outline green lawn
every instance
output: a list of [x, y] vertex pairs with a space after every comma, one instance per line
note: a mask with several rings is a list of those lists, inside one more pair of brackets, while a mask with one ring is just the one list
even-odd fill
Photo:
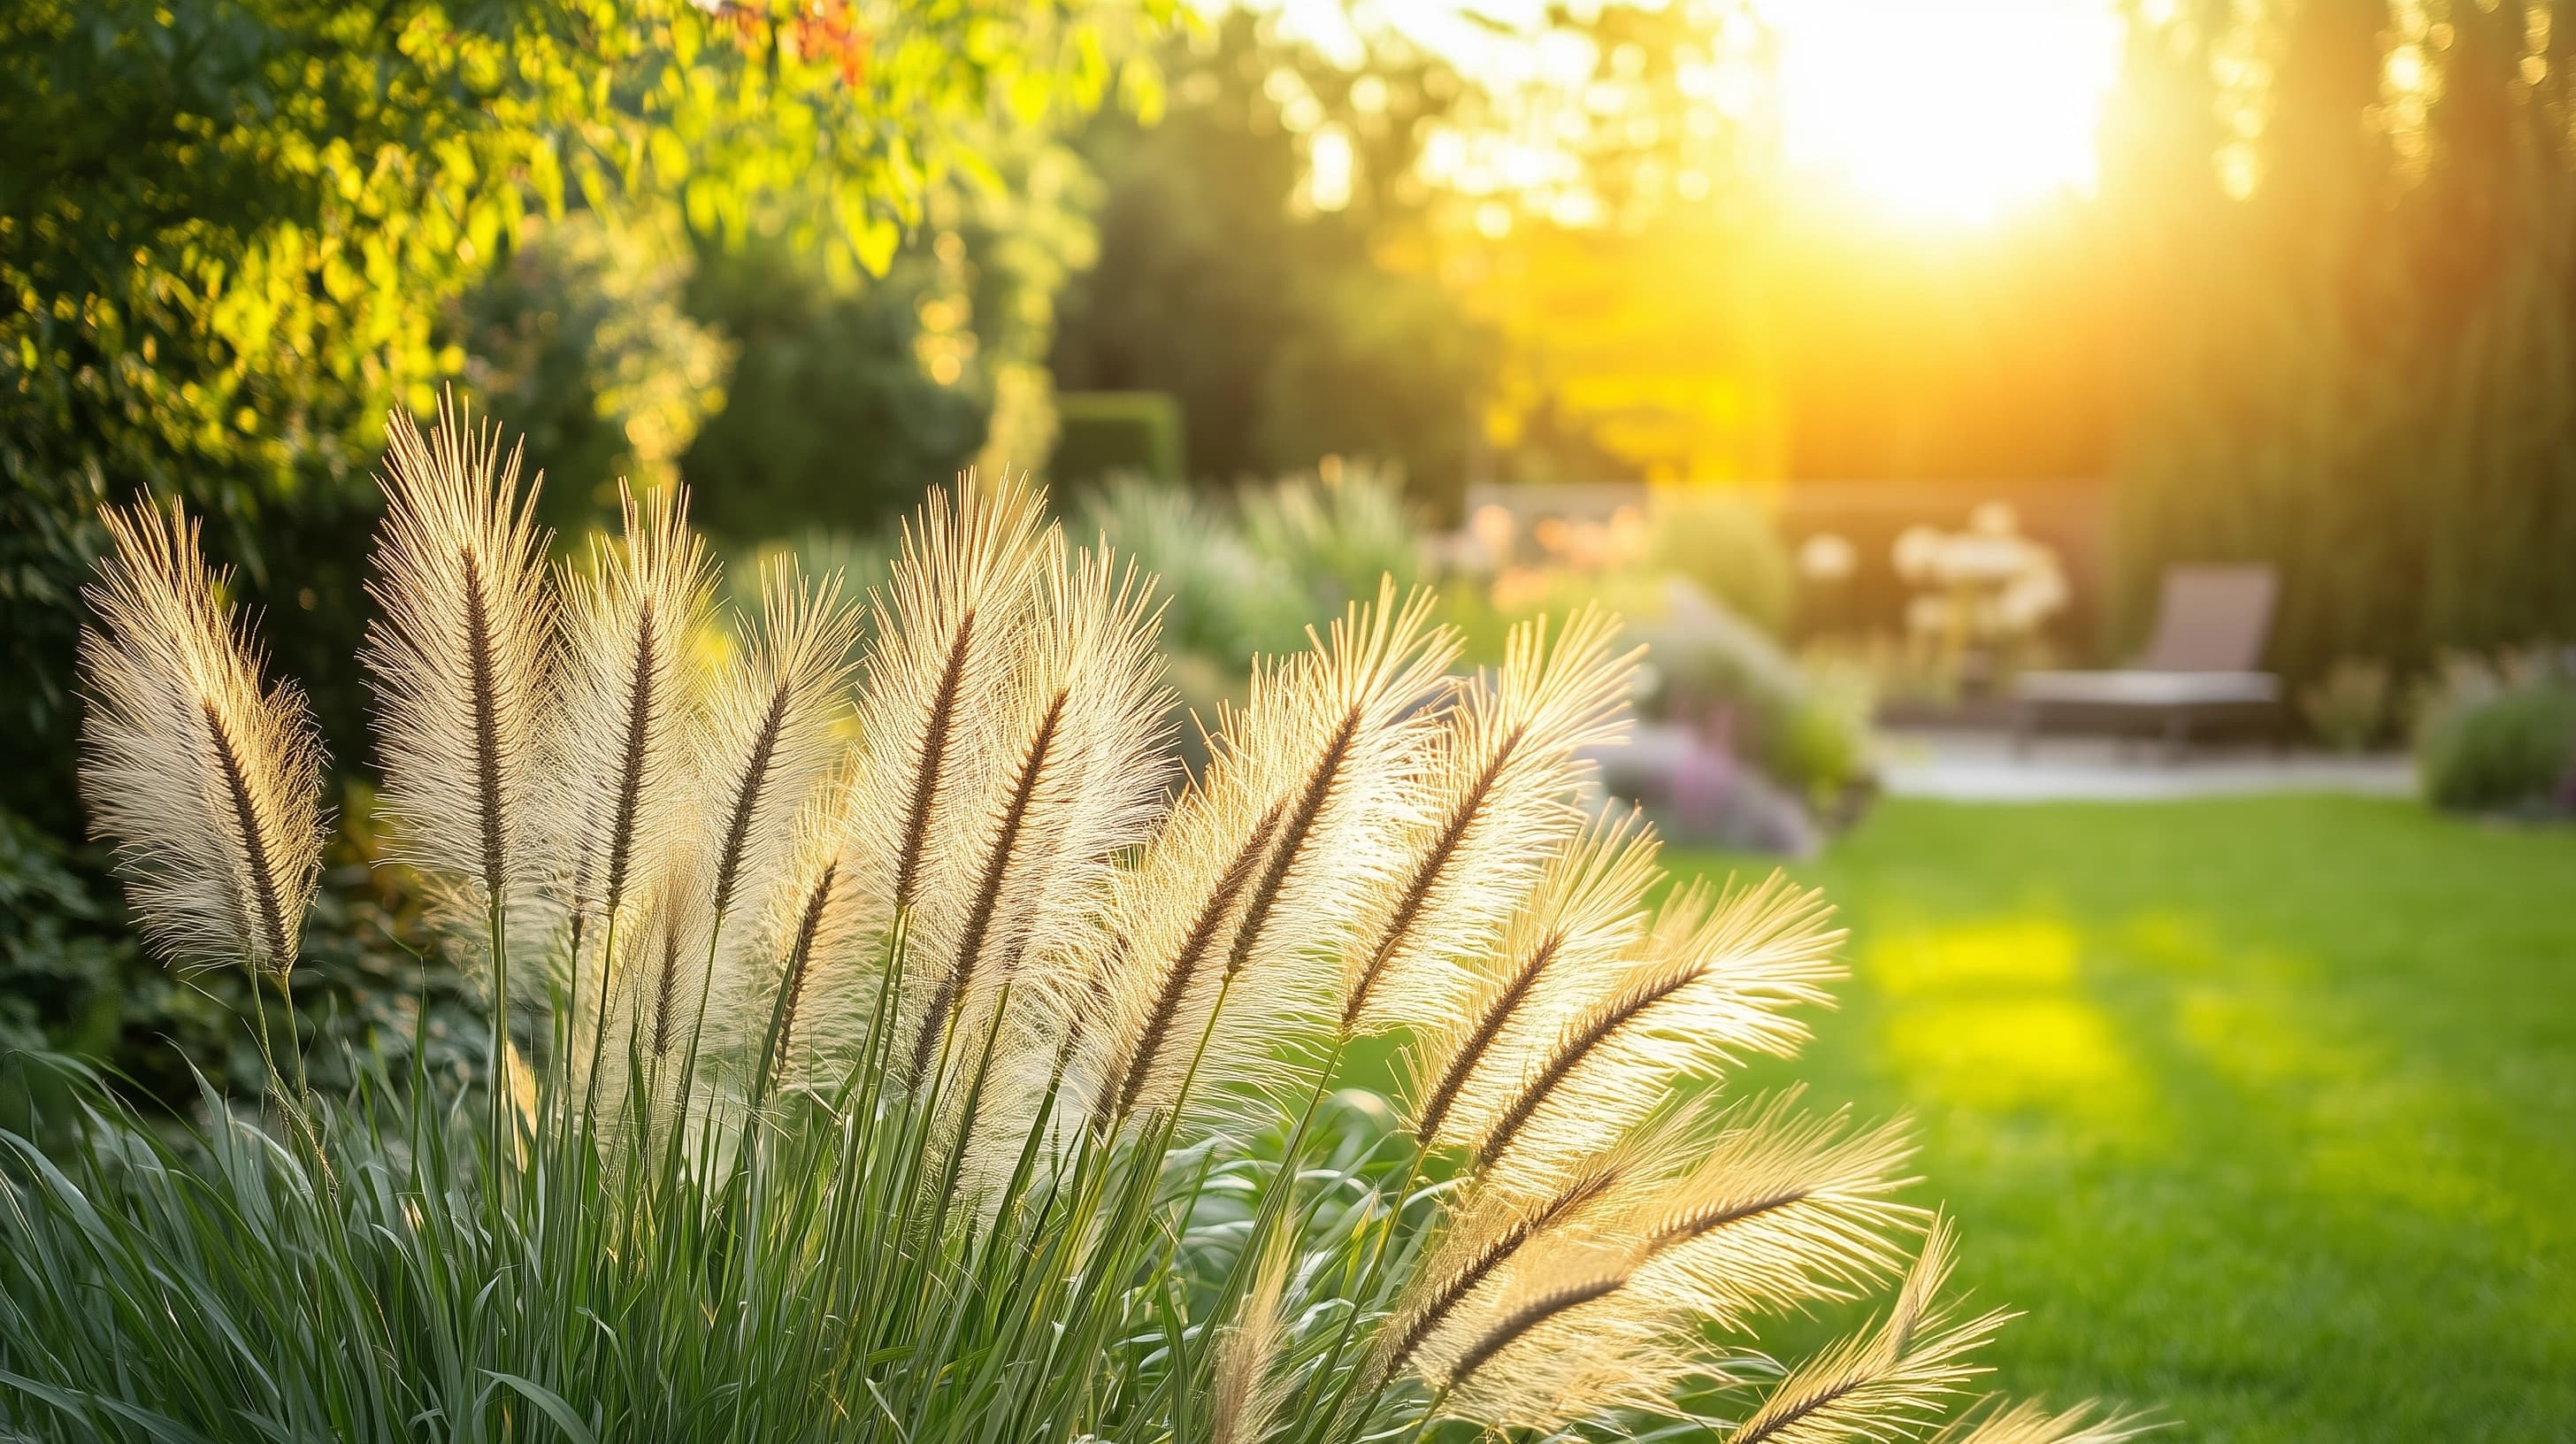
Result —
[[[1993, 1356], [2012, 1389], [2156, 1407], [2180, 1426], [2162, 1437], [2220, 1440], [2576, 1440], [2576, 836], [2445, 820], [2407, 801], [2295, 797], [2136, 805], [1985, 806], [1892, 800], [1798, 875], [1823, 885], [1853, 932], [1843, 1004], [1804, 1056], [1753, 1081], [1809, 1080], [1813, 1097], [1919, 1121], [1927, 1199], [1945, 1200], [1964, 1225], [1963, 1280], [2028, 1312]], [[1723, 871], [1733, 860], [1701, 856], [1676, 861]]]

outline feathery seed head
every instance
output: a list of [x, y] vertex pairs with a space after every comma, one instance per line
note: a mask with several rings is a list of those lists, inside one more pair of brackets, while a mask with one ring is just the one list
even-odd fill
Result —
[[1099, 1118], [1178, 1106], [1222, 1115], [1246, 1089], [1294, 1087], [1296, 1069], [1278, 1067], [1277, 1040], [1308, 1036], [1337, 1006], [1316, 963], [1347, 945], [1354, 891], [1380, 885], [1395, 859], [1385, 844], [1389, 821], [1411, 815], [1420, 739], [1433, 724], [1456, 640], [1430, 624], [1429, 599], [1418, 594], [1399, 603], [1390, 581], [1372, 606], [1353, 606], [1307, 653], [1283, 663], [1256, 663], [1247, 704], [1225, 714], [1205, 773], [1183, 795], [1134, 868], [1120, 875], [1111, 930], [1122, 942], [1087, 1080]]
[[1614, 652], [1615, 618], [1588, 607], [1573, 617], [1551, 643], [1545, 618], [1514, 627], [1500, 673], [1470, 685], [1433, 742], [1422, 782], [1422, 814], [1400, 825], [1396, 864], [1367, 901], [1366, 919], [1345, 965], [1349, 975], [1341, 1023], [1347, 1031], [1426, 1022], [1460, 992], [1456, 969], [1464, 954], [1486, 943], [1530, 887], [1545, 859], [1582, 821], [1573, 796], [1587, 773], [1581, 751], [1620, 736], [1638, 650]]
[[1931, 1438], [1930, 1444], [2113, 1444], [2139, 1436], [2156, 1426], [2136, 1416], [2102, 1412], [2097, 1405], [2085, 1403], [2055, 1414], [2033, 1401], [2025, 1400], [1955, 1421]]
[[502, 454], [498, 427], [474, 423], [465, 405], [443, 399], [438, 424], [426, 438], [404, 412], [391, 413], [384, 488], [388, 503], [368, 590], [382, 612], [369, 626], [366, 659], [378, 696], [384, 810], [393, 823], [391, 852], [430, 877], [442, 919], [461, 937], [473, 937], [487, 909], [502, 908], [516, 932], [542, 937], [553, 849], [547, 846], [541, 727], [548, 710], [554, 614], [541, 560], [543, 540], [534, 520], [535, 484], [520, 492], [518, 451]]
[[1454, 998], [1415, 1025], [1419, 1035], [1407, 1050], [1413, 1127], [1423, 1143], [1465, 1147], [1475, 1141], [1461, 1121], [1486, 1116], [1497, 1106], [1497, 1094], [1518, 1084], [1553, 1039], [1556, 1023], [1606, 984], [1645, 935], [1644, 897], [1661, 878], [1658, 840], [1640, 811], [1604, 810], [1546, 860], [1543, 870]]
[[1902, 1130], [1888, 1126], [1856, 1130], [1842, 1116], [1800, 1117], [1793, 1093], [1767, 1103], [1740, 1104], [1726, 1115], [1715, 1137], [1702, 1142], [1696, 1166], [1651, 1188], [1631, 1189], [1618, 1203], [1622, 1216], [1611, 1226], [1634, 1250], [1637, 1292], [1726, 1329], [1742, 1329], [1755, 1316], [1812, 1302], [1850, 1299], [1883, 1282], [1904, 1263], [1893, 1239], [1922, 1225], [1923, 1211], [1894, 1201], [1893, 1192], [1912, 1181], [1899, 1173], [1911, 1150]]
[[1103, 552], [1067, 556], [1051, 538], [1031, 637], [1003, 701], [986, 712], [999, 737], [988, 750], [1004, 762], [984, 783], [984, 796], [972, 812], [978, 839], [956, 852], [942, 909], [921, 909], [935, 992], [919, 1019], [975, 1046], [997, 1027], [996, 1072], [985, 1080], [967, 1172], [969, 1188], [980, 1189], [1008, 1168], [1057, 1079], [1050, 1061], [1069, 1035], [1108, 945], [1108, 908], [1122, 860], [1146, 840], [1162, 814], [1171, 769], [1167, 751], [1169, 695], [1162, 685], [1151, 595], [1131, 568]]
[[696, 832], [688, 882], [706, 929], [691, 967], [715, 989], [705, 999], [713, 1041], [760, 1037], [769, 1015], [759, 1005], [775, 988], [779, 956], [770, 950], [779, 917], [796, 912], [810, 883], [792, 867], [812, 831], [799, 822], [829, 799], [828, 783], [844, 749], [838, 735], [860, 620], [842, 598], [837, 575], [807, 580], [784, 557], [764, 568], [761, 618], [710, 688], [706, 724], [694, 741], [698, 762], [694, 785]]
[[904, 529], [900, 554], [887, 585], [872, 595], [873, 635], [863, 667], [860, 731], [870, 787], [854, 799], [854, 842], [871, 871], [860, 886], [891, 914], [920, 902], [957, 842], [952, 816], [966, 800], [980, 801], [994, 764], [990, 731], [975, 724], [992, 699], [1005, 693], [1020, 657], [1037, 573], [1044, 557], [1042, 497], [1021, 479], [986, 487], [970, 472], [960, 477], [954, 498], [938, 488]]
[[1805, 1029], [1786, 1008], [1830, 1003], [1822, 985], [1840, 974], [1830, 958], [1840, 940], [1817, 893], [1795, 888], [1777, 874], [1758, 886], [1712, 895], [1705, 889], [1687, 886], [1669, 901], [1630, 963], [1595, 996], [1571, 1008], [1510, 1084], [1478, 1097], [1474, 1113], [1460, 1112], [1480, 1168], [1491, 1170], [1509, 1153], [1513, 1164], [1490, 1181], [1507, 1188], [1543, 1188], [1568, 1157], [1579, 1155], [1601, 1137], [1619, 1134], [1656, 1108], [1679, 1076], [1714, 1076], [1749, 1052], [1786, 1056], [1805, 1040]]
[[165, 511], [148, 504], [102, 514], [113, 548], [86, 594], [98, 621], [82, 633], [79, 663], [91, 704], [84, 720], [80, 788], [98, 834], [115, 842], [116, 860], [153, 953], [181, 970], [230, 963], [270, 977], [285, 975], [294, 964], [326, 837], [320, 806], [323, 754], [304, 697], [291, 683], [262, 687], [265, 658], [248, 625], [220, 595], [226, 576], [209, 570], [200, 553], [197, 524], [174, 506]]
[[771, 887], [748, 954], [749, 966], [766, 972], [734, 980], [749, 990], [746, 1000], [724, 1020], [746, 1031], [730, 1042], [754, 1067], [765, 1054], [768, 1074], [757, 1086], [773, 1093], [830, 1088], [857, 1062], [879, 982], [874, 939], [852, 885], [854, 866], [848, 849], [847, 796], [853, 784], [845, 761], [841, 773], [825, 784], [796, 821], [794, 851], [778, 885]]
[[1290, 1381], [1274, 1367], [1288, 1340], [1284, 1293], [1298, 1256], [1278, 1233], [1238, 1307], [1238, 1315], [1219, 1341], [1211, 1374], [1208, 1435], [1210, 1444], [1258, 1444], [1269, 1432], [1286, 1403]]
[[1694, 1358], [1676, 1339], [1670, 1318], [1636, 1307], [1627, 1295], [1628, 1269], [1612, 1250], [1569, 1239], [1539, 1252], [1507, 1287], [1423, 1347], [1422, 1371], [1446, 1393], [1450, 1412], [1491, 1423], [1547, 1429], [1608, 1408], [1656, 1407]]
[[637, 909], [643, 880], [656, 876], [687, 836], [695, 803], [687, 744], [706, 687], [697, 647], [713, 586], [702, 542], [687, 526], [685, 489], [673, 488], [638, 496], [620, 484], [622, 535], [616, 540], [594, 539], [588, 573], [566, 578], [564, 675], [548, 741], [548, 833], [558, 848], [555, 883], [565, 908], [594, 939], [607, 918]]
[[1878, 1438], [1915, 1437], [1928, 1430], [1965, 1386], [1985, 1369], [1968, 1361], [2012, 1315], [1998, 1311], [1962, 1319], [1937, 1297], [1949, 1277], [1956, 1235], [1948, 1219], [1937, 1217], [1888, 1317], [1792, 1370], [1730, 1437], [1727, 1444], [1827, 1444], [1856, 1436]]

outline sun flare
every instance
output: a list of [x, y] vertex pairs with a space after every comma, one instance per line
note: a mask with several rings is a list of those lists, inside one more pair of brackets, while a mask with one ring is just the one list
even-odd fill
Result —
[[1762, 0], [1760, 13], [1776, 39], [1779, 122], [1783, 157], [1794, 180], [1908, 221], [1982, 222], [2062, 191], [2089, 192], [2096, 176], [2095, 135], [2105, 96], [2117, 77], [2121, 36], [2118, 19], [2105, 0], [1967, 0], [1943, 5], [1914, 0]]

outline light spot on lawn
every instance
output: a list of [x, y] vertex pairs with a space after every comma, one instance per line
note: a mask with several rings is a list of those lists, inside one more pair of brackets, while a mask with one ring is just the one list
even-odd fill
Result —
[[2135, 1141], [2151, 1132], [2160, 1110], [2148, 1077], [2110, 1016], [2085, 990], [2083, 935], [2063, 922], [2043, 916], [2016, 915], [1950, 925], [1917, 927], [1884, 934], [1861, 959], [1860, 980], [1877, 993], [1886, 1064], [1898, 1073], [1905, 1095], [1930, 1104], [1986, 1111], [2027, 1110], [2076, 1121], [2095, 1139]]

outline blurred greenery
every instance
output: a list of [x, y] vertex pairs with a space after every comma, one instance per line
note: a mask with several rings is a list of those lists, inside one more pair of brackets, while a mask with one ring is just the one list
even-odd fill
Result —
[[1665, 569], [1689, 577], [1708, 594], [1774, 637], [1786, 633], [1795, 591], [1791, 561], [1768, 506], [1739, 490], [1669, 486], [1653, 489], [1648, 520], [1651, 560]]
[[775, 539], [812, 527], [857, 532], [888, 524], [917, 504], [922, 490], [972, 466], [1015, 473], [1042, 467], [1055, 446], [1056, 410], [1044, 363], [1056, 294], [1094, 245], [1086, 204], [1094, 183], [1077, 156], [1041, 131], [999, 133], [977, 147], [992, 176], [934, 189], [922, 231], [905, 242], [884, 272], [859, 284], [839, 279], [814, 255], [775, 245], [726, 254], [702, 248], [689, 298], [691, 313], [738, 350], [723, 404], [679, 460], [698, 500], [697, 517], [716, 535], [744, 543]]
[[2415, 751], [2420, 782], [2429, 801], [2447, 808], [2531, 813], [2576, 813], [2576, 657], [2537, 651], [2499, 658], [2449, 657], [2426, 685], [2417, 707]]
[[[2156, 44], [2131, 47], [2129, 93], [2138, 111], [2112, 130], [2103, 202], [2117, 238], [2106, 252], [2131, 305], [2136, 396], [2124, 423], [2112, 539], [2124, 637], [2144, 632], [2161, 570], [2171, 562], [2246, 559], [2276, 563], [2284, 583], [2269, 660], [2296, 685], [2347, 656], [2381, 656], [2411, 674], [2444, 649], [2486, 650], [2576, 634], [2576, 328], [2576, 137], [2566, 122], [2576, 95], [2576, 18], [2556, 6], [2446, 4], [2421, 42], [2379, 4], [2297, 6], [2275, 22], [2265, 124], [2251, 139], [2224, 133], [2229, 5], [2183, 4]], [[2400, 58], [2424, 77], [2416, 110], [2396, 109], [2382, 81]]]
[[532, 222], [502, 268], [458, 302], [457, 328], [467, 350], [468, 392], [523, 438], [528, 454], [549, 476], [539, 500], [541, 519], [566, 536], [615, 519], [620, 477], [643, 489], [673, 483], [680, 453], [725, 398], [725, 382], [734, 358], [725, 336], [700, 323], [685, 306], [692, 270], [685, 237], [608, 222], [596, 212], [579, 212], [550, 223]]
[[[2403, 800], [2296, 796], [2157, 804], [1968, 805], [1895, 798], [1796, 875], [1823, 887], [1853, 931], [1850, 980], [1799, 1060], [1750, 1069], [1747, 1089], [1805, 1080], [1817, 1100], [1918, 1120], [1929, 1194], [1958, 1215], [1980, 1300], [2028, 1308], [1987, 1360], [2021, 1389], [2156, 1408], [2183, 1438], [2274, 1444], [2416, 1439], [2519, 1441], [2562, 1438], [2576, 1399], [2576, 1221], [2564, 1206], [2576, 1183], [2576, 1017], [2576, 913], [2562, 904], [2576, 867], [2576, 833], [2492, 826], [2430, 813]], [[1770, 870], [1768, 860], [1675, 858], [1676, 868]]]
[[923, 487], [949, 477], [969, 463], [984, 440], [984, 411], [966, 391], [936, 383], [917, 361], [921, 256], [905, 256], [885, 283], [846, 291], [831, 285], [816, 266], [770, 252], [709, 260], [696, 278], [697, 308], [740, 348], [724, 408], [708, 422], [682, 459], [694, 496], [693, 515], [713, 536], [751, 542], [811, 525], [860, 531], [878, 524], [916, 503]]
[[1047, 467], [1050, 484], [1063, 496], [1077, 495], [1113, 477], [1127, 476], [1150, 482], [1177, 483], [1184, 480], [1184, 420], [1176, 399], [1166, 393], [1151, 391], [1075, 391], [1058, 395], [1059, 437]]
[[[1066, 298], [1050, 364], [1064, 389], [1166, 391], [1181, 402], [1187, 473], [1222, 484], [1311, 467], [1327, 455], [1365, 456], [1400, 468], [1414, 497], [1444, 517], [1455, 515], [1475, 441], [1478, 386], [1487, 366], [1483, 338], [1435, 278], [1385, 260], [1390, 249], [1415, 243], [1428, 192], [1412, 167], [1427, 126], [1462, 89], [1447, 67], [1383, 46], [1364, 72], [1340, 68], [1306, 47], [1274, 38], [1254, 14], [1233, 10], [1165, 49], [1169, 109], [1150, 128], [1123, 114], [1102, 114], [1080, 143], [1104, 178], [1098, 264], [1078, 277]], [[1318, 134], [1345, 146], [1353, 191], [1320, 204], [1309, 163]]]
[[[100, 506], [145, 491], [190, 502], [288, 675], [324, 681], [313, 702], [337, 757], [357, 763], [363, 695], [347, 665], [365, 619], [360, 578], [376, 502], [369, 476], [388, 406], [424, 410], [453, 377], [490, 391], [539, 433], [567, 522], [595, 503], [617, 468], [666, 477], [721, 388], [721, 348], [733, 348], [760, 382], [798, 380], [738, 315], [680, 310], [694, 259], [789, 253], [842, 297], [897, 264], [907, 232], [931, 246], [987, 220], [1014, 231], [1042, 167], [996, 137], [1118, 96], [1149, 105], [1155, 78], [1137, 43], [1174, 15], [1166, 0], [1079, 0], [1036, 8], [979, 0], [894, 11], [842, 3], [549, 0], [322, 0], [29, 0], [0, 9], [0, 296], [0, 627], [13, 694], [0, 714], [0, 803], [30, 874], [22, 942], [0, 960], [0, 987], [39, 1028], [114, 1039], [120, 1066], [188, 1024], [196, 1005], [134, 958], [94, 852], [74, 846], [72, 657]], [[1030, 386], [1046, 320], [1007, 285], [988, 308], [986, 394], [930, 448], [945, 462], [1016, 426], [1025, 464], [1043, 454], [1042, 385]], [[996, 239], [981, 275], [941, 275], [958, 288], [1010, 271], [1042, 298], [1056, 287], [1044, 246]], [[867, 454], [846, 428], [832, 439], [841, 460]], [[923, 285], [896, 299], [921, 326]], [[343, 940], [326, 908], [315, 948]], [[882, 493], [857, 503], [870, 521], [887, 507]]]

